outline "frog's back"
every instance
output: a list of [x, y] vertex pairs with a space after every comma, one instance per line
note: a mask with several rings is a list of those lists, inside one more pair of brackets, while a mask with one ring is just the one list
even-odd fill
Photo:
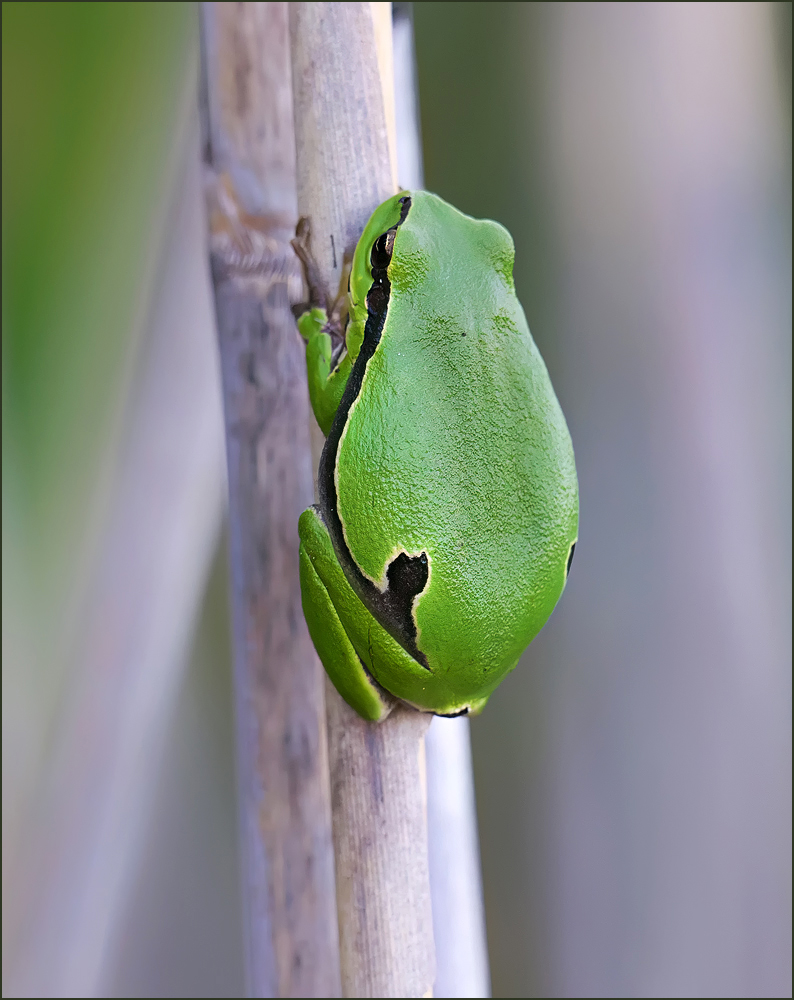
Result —
[[472, 220], [431, 194], [417, 192], [396, 237], [388, 275], [391, 286], [388, 310], [378, 346], [369, 362], [339, 445], [336, 469], [337, 503], [348, 547], [360, 569], [383, 589], [389, 564], [403, 551], [411, 556], [427, 554], [429, 579], [415, 603], [416, 641], [438, 683], [483, 694], [491, 691], [546, 621], [564, 586], [567, 560], [577, 531], [578, 497], [572, 446], [562, 412], [516, 296], [512, 276], [514, 249], [509, 233], [495, 222]]

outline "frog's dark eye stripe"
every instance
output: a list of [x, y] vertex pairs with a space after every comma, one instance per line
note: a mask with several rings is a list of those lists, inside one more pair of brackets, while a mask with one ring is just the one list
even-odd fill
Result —
[[371, 314], [382, 314], [388, 302], [389, 294], [389, 288], [384, 282], [374, 281], [367, 295], [366, 301], [368, 310]]
[[371, 262], [372, 284], [367, 295], [367, 306], [370, 313], [380, 313], [384, 311], [388, 302], [390, 291], [390, 286], [387, 269], [392, 257], [395, 236], [397, 227], [393, 227], [378, 237], [373, 246], [371, 253]]

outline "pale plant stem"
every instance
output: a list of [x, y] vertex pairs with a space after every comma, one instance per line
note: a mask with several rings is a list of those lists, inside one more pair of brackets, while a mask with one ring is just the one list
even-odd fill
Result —
[[[431, 717], [400, 706], [381, 725], [364, 722], [327, 683], [326, 691], [342, 983], [345, 997], [418, 997], [432, 995], [435, 963], [428, 868], [424, 735]], [[391, 51], [391, 4], [295, 3], [290, 5], [295, 113], [299, 212], [311, 220], [313, 251], [328, 289], [337, 289], [345, 253], [351, 253], [371, 212], [397, 189]]]

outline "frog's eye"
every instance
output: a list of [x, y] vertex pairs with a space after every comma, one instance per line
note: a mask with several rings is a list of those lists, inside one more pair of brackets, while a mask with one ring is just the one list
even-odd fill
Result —
[[566, 580], [569, 573], [573, 558], [576, 545], [576, 540], [571, 545], [568, 555], [566, 566]]
[[378, 237], [373, 246], [371, 254], [371, 265], [373, 269], [381, 270], [386, 269], [392, 257], [396, 228], [392, 228]]
[[374, 243], [371, 253], [371, 263], [373, 283], [367, 296], [367, 307], [371, 312], [380, 313], [385, 309], [388, 301], [390, 287], [387, 274], [387, 268], [392, 256], [396, 227], [382, 234]]

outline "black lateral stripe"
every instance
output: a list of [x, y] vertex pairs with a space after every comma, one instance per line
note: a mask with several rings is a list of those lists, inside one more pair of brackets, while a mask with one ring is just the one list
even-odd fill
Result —
[[[413, 592], [390, 593], [391, 586], [383, 594], [361, 573], [347, 546], [338, 512], [335, 476], [339, 445], [352, 405], [360, 393], [368, 363], [374, 355], [381, 338], [387, 314], [390, 291], [388, 270], [372, 267], [373, 283], [367, 296], [368, 313], [362, 346], [355, 361], [321, 456], [318, 473], [319, 504], [340, 563], [348, 579], [361, 600], [374, 616], [417, 662], [429, 669], [426, 658], [416, 645], [416, 628], [411, 611], [413, 597], [424, 589], [427, 579], [427, 561], [425, 553], [418, 557], [398, 556], [389, 569], [400, 559], [423, 564], [425, 577], [422, 581], [422, 566], [409, 575]], [[396, 229], [405, 222], [412, 200], [407, 196], [402, 199], [402, 211]], [[370, 303], [379, 307], [373, 310]], [[391, 584], [392, 573], [388, 577]]]

